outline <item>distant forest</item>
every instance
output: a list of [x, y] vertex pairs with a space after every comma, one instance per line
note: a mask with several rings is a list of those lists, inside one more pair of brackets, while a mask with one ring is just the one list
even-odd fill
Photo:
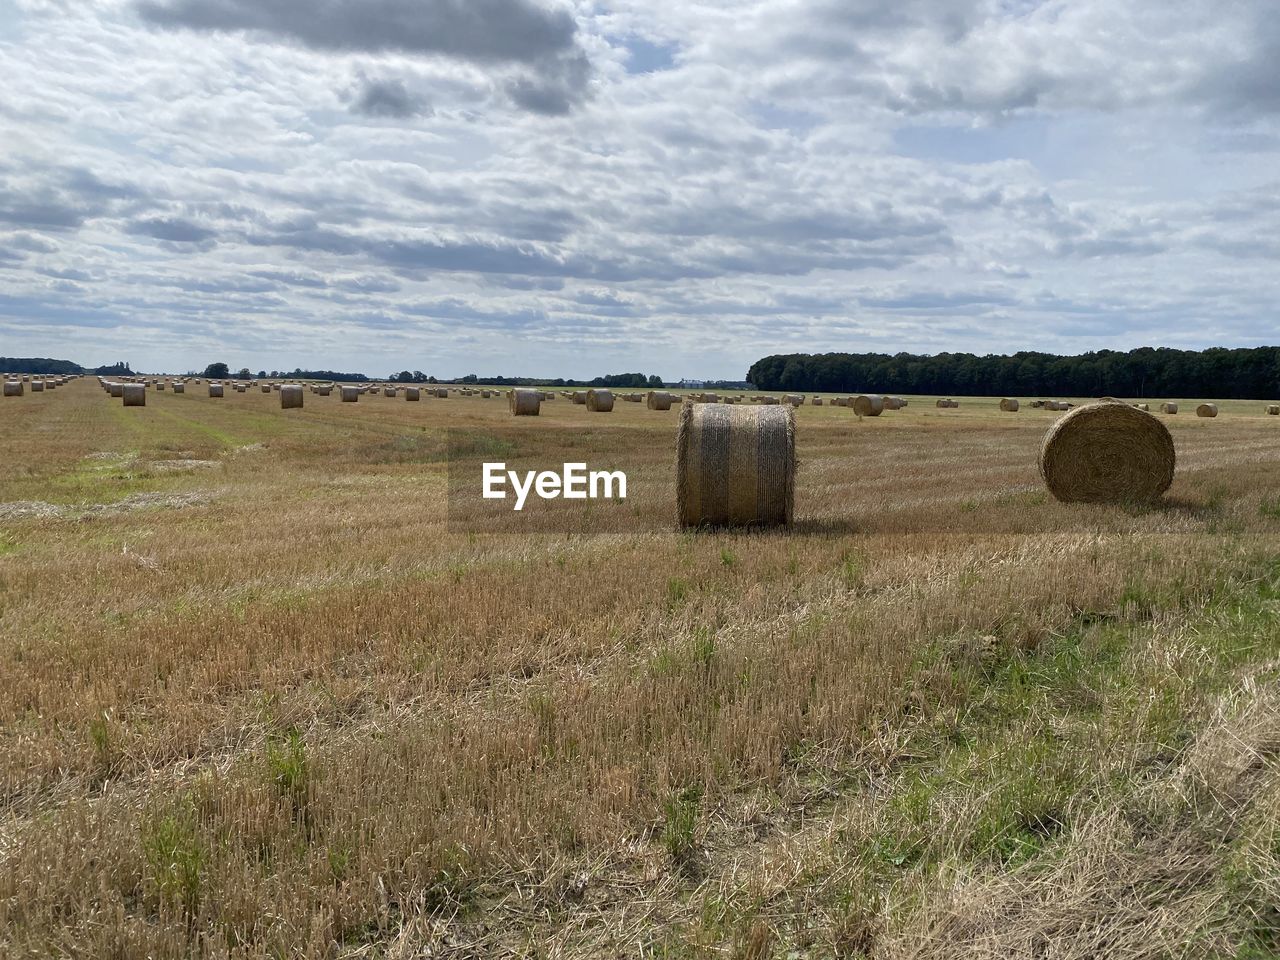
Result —
[[1163, 348], [1140, 348], [1126, 352], [1098, 351], [1071, 357], [1024, 351], [1009, 356], [948, 353], [934, 355], [833, 353], [774, 355], [758, 360], [749, 370], [746, 378], [760, 390], [927, 394], [1045, 396], [1208, 397], [1227, 399], [1267, 399], [1280, 397], [1280, 346], [1238, 349], [1212, 348], [1197, 352]]
[[0, 357], [0, 371], [18, 373], [45, 375], [70, 375], [81, 374], [86, 372], [105, 375], [131, 375], [132, 371], [127, 363], [120, 363], [94, 368], [88, 370], [80, 365], [70, 361], [47, 358], [28, 358]]

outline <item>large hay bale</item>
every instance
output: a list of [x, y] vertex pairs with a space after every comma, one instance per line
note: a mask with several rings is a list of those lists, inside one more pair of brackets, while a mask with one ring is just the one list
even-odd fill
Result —
[[420, 401], [420, 388], [414, 387], [406, 387], [404, 392], [406, 401]]
[[1167, 414], [1177, 414], [1179, 410], [1179, 405], [1175, 402], [1165, 402], [1160, 405], [1160, 412]]
[[175, 382], [172, 386], [173, 392], [176, 394], [185, 394], [185, 383], [181, 382]]
[[1080, 406], [1058, 420], [1047, 433], [1041, 447], [1039, 458], [1040, 473], [1052, 496], [1063, 502], [1145, 502], [1157, 499], [1168, 489], [1173, 480], [1176, 458], [1173, 440], [1166, 427], [1152, 415], [1121, 402], [1096, 402]]
[[127, 407], [142, 406], [146, 406], [146, 389], [145, 384], [139, 384], [132, 383], [124, 385], [122, 394], [123, 400], [123, 406]]
[[224, 397], [224, 388], [221, 383], [208, 383], [208, 396], [211, 398], [220, 398]]
[[681, 526], [720, 525], [765, 525], [790, 524], [793, 515], [795, 466], [795, 411], [790, 405], [755, 407], [687, 403], [682, 406], [677, 437], [677, 519]]
[[1280, 405], [1273, 404], [1266, 407], [1266, 414], [1275, 416], [1280, 415]]
[[353, 403], [358, 401], [361, 391], [360, 387], [343, 385], [340, 389], [340, 396], [341, 402], [349, 402]]
[[281, 409], [288, 409], [303, 408], [304, 402], [304, 392], [301, 385], [293, 384], [288, 384], [281, 387], [280, 393]]
[[1015, 398], [1002, 398], [999, 403], [999, 409], [1003, 412], [1018, 412], [1019, 408], [1019, 401]]
[[884, 397], [872, 395], [860, 395], [853, 398], [851, 406], [858, 416], [868, 417], [877, 417], [881, 415], [884, 409]]
[[606, 389], [590, 389], [586, 391], [585, 402], [588, 412], [611, 412], [614, 405], [614, 398], [612, 392]]
[[7, 397], [24, 395], [24, 389], [23, 382], [19, 380], [5, 380], [3, 390], [3, 396]]
[[646, 403], [647, 409], [652, 410], [663, 411], [670, 410], [672, 405], [672, 398], [670, 394], [664, 391], [649, 391], [646, 396]]
[[510, 412], [514, 416], [539, 416], [541, 402], [543, 398], [543, 392], [527, 389], [513, 389], [508, 394]]
[[108, 393], [113, 398], [121, 398], [123, 395], [125, 384], [122, 382], [114, 381], [108, 383]]
[[1196, 411], [1197, 417], [1208, 418], [1213, 418], [1218, 416], [1218, 408], [1216, 404], [1210, 403], [1202, 403], [1197, 406]]

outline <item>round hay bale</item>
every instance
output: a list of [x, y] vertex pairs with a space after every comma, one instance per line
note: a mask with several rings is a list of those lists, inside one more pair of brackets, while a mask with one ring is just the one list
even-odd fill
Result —
[[823, 406], [824, 402], [823, 397], [814, 397], [811, 402], [815, 406]]
[[588, 389], [585, 396], [585, 404], [589, 412], [611, 412], [614, 405], [614, 398], [612, 392], [606, 389]]
[[1019, 408], [1019, 401], [1015, 398], [1002, 398], [999, 403], [999, 409], [1003, 412], [1018, 412]]
[[389, 387], [383, 389], [383, 396], [391, 398], [395, 398], [397, 394], [397, 388]]
[[24, 389], [23, 382], [19, 380], [5, 380], [3, 390], [3, 396], [7, 397], [24, 395]]
[[269, 384], [261, 384], [260, 387], [261, 393], [268, 394], [272, 392], [271, 385]]
[[347, 386], [345, 385], [340, 388], [340, 400], [345, 403], [349, 402], [353, 403], [357, 402], [361, 393], [361, 389], [355, 386]]
[[173, 392], [176, 394], [185, 394], [185, 383], [179, 382], [175, 382], [172, 386]]
[[956, 408], [960, 406], [959, 402], [949, 398], [939, 399], [936, 404], [936, 407], [945, 409]]
[[146, 406], [146, 389], [145, 384], [137, 383], [124, 384], [122, 394], [124, 407]]
[[904, 400], [895, 396], [882, 396], [883, 409], [891, 411], [896, 411], [901, 409], [907, 404]]
[[1174, 475], [1176, 456], [1173, 440], [1166, 427], [1152, 415], [1119, 402], [1097, 402], [1080, 406], [1058, 420], [1046, 434], [1039, 455], [1040, 473], [1051, 494], [1061, 502], [1148, 502], [1159, 498], [1170, 486]]
[[648, 391], [646, 398], [646, 405], [649, 410], [665, 411], [671, 409], [672, 402], [672, 398], [670, 394], [664, 391]]
[[406, 401], [416, 401], [420, 402], [420, 388], [414, 387], [407, 387], [404, 389]]
[[332, 387], [330, 386], [320, 386], [315, 389], [318, 396], [327, 397], [331, 395]]
[[30, 385], [33, 393], [39, 392], [43, 392], [45, 388], [45, 384], [43, 380], [36, 379], [31, 381]]
[[803, 405], [804, 399], [803, 395], [788, 394], [783, 396], [783, 402], [795, 406]]
[[539, 391], [526, 389], [513, 389], [508, 393], [509, 407], [512, 416], [538, 416], [540, 411], [540, 404], [543, 398], [543, 393]]
[[1175, 402], [1165, 402], [1160, 405], [1160, 412], [1167, 414], [1177, 414], [1179, 410], [1179, 405]]
[[1218, 416], [1218, 408], [1216, 404], [1210, 403], [1202, 403], [1197, 406], [1196, 411], [1197, 417], [1206, 418], [1213, 418]]
[[571, 398], [573, 403], [578, 405], [582, 405], [586, 403], [586, 393], [582, 391], [578, 391], [573, 393]]
[[156, 391], [164, 391], [166, 388], [166, 384], [163, 380], [156, 383]]
[[448, 398], [448, 388], [438, 388], [434, 391], [436, 397], [443, 399]]
[[123, 382], [108, 382], [108, 393], [113, 398], [122, 398], [125, 385]]
[[677, 439], [677, 516], [680, 526], [723, 525], [785, 525], [791, 522], [794, 508], [795, 446], [795, 412], [791, 406], [753, 407], [685, 403], [681, 409]]
[[1280, 405], [1272, 404], [1274, 405], [1269, 405], [1266, 409], [1266, 414], [1274, 416], [1280, 415]]
[[486, 399], [491, 397], [491, 391], [487, 390], [482, 390], [480, 394], [482, 398]]
[[303, 408], [304, 402], [304, 392], [301, 385], [289, 384], [281, 388], [280, 393], [281, 409], [288, 409]]
[[208, 386], [208, 396], [211, 398], [220, 398], [224, 396], [224, 388], [222, 384], [214, 383], [210, 382]]
[[868, 395], [860, 395], [852, 399], [852, 408], [857, 416], [868, 417], [877, 417], [881, 415], [884, 409], [884, 398], [880, 396]]
[[766, 395], [759, 398], [759, 403], [763, 405], [776, 405], [779, 403], [778, 398], [770, 395]]

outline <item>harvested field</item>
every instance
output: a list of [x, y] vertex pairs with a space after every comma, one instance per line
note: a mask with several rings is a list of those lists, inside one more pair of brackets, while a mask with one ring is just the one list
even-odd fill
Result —
[[[561, 401], [518, 419], [500, 402], [342, 403], [337, 392], [286, 412], [271, 394], [156, 393], [129, 410], [87, 378], [0, 406], [0, 761], [0, 955], [100, 957], [996, 957], [1065, 956], [1272, 956], [1280, 933], [1272, 905], [1280, 882], [1280, 705], [1274, 691], [1280, 652], [1280, 426], [1261, 401], [1217, 401], [1217, 418], [1164, 417], [1179, 456], [1172, 488], [1155, 504], [1059, 504], [1036, 473], [1040, 442], [1059, 414], [1025, 405], [1012, 417], [987, 397], [940, 410], [930, 396], [864, 421], [833, 405], [795, 407], [795, 521], [785, 531], [676, 530], [673, 415], [622, 402], [606, 418]], [[445, 429], [501, 456], [560, 459], [568, 437], [581, 460], [625, 469], [635, 492], [590, 535], [467, 532], [449, 521]]]

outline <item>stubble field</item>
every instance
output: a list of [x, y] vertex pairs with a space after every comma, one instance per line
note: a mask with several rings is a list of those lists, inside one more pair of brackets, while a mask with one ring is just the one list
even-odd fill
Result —
[[[126, 409], [88, 378], [0, 405], [0, 957], [1271, 957], [1280, 947], [1280, 425], [1258, 402], [1223, 402], [1217, 420], [1168, 416], [1180, 460], [1173, 488], [1154, 508], [1059, 505], [1038, 480], [1035, 451], [1055, 412], [1000, 413], [989, 398], [940, 411], [926, 397], [874, 420], [832, 407], [798, 409], [797, 525], [788, 532], [677, 531], [673, 525], [675, 412], [622, 402], [606, 415], [555, 398], [537, 418], [510, 418], [505, 399], [306, 398], [304, 410], [281, 410], [278, 395], [148, 392], [147, 407]], [[626, 470], [631, 490], [625, 504], [599, 505], [587, 522], [563, 503], [561, 532], [529, 532], [513, 514], [496, 533], [448, 493], [447, 452], [457, 442], [556, 469], [569, 448], [590, 464]]]

